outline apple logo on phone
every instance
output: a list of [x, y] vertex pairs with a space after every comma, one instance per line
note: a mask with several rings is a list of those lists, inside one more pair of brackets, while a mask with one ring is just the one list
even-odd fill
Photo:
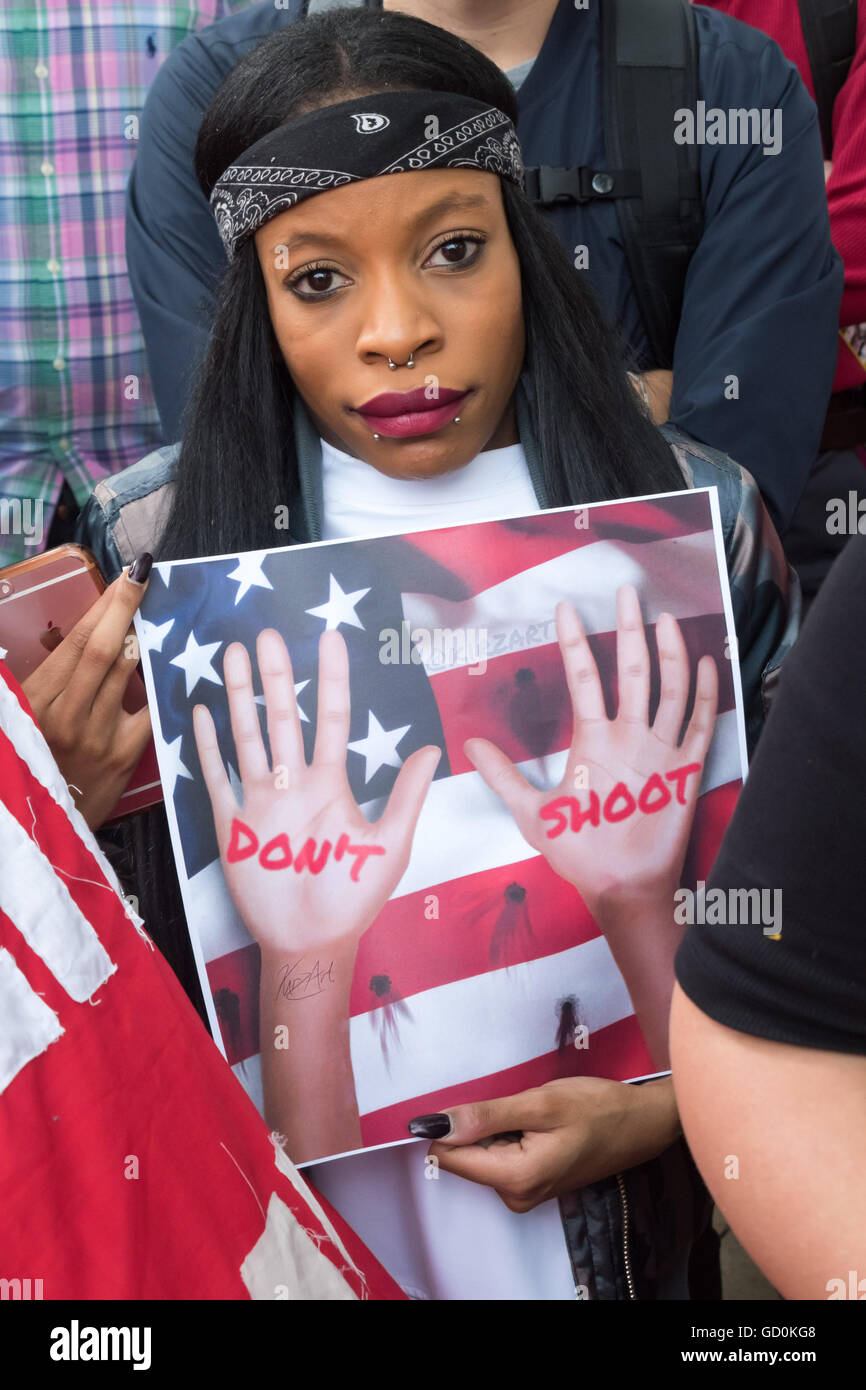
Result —
[[63, 640], [63, 636], [62, 631], [49, 620], [48, 626], [46, 630], [40, 634], [39, 641], [49, 652], [54, 650]]

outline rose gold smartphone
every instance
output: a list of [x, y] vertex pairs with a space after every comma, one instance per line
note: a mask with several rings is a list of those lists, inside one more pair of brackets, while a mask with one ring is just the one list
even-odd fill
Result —
[[[0, 647], [2, 656], [16, 680], [22, 684], [64, 638], [104, 591], [106, 584], [94, 558], [86, 549], [73, 544], [65, 544], [53, 550], [36, 555], [0, 570]], [[115, 820], [163, 800], [154, 745], [151, 739], [134, 771], [130, 782], [109, 819]], [[138, 668], [129, 681], [123, 703], [123, 708], [132, 714], [146, 704], [146, 691]]]

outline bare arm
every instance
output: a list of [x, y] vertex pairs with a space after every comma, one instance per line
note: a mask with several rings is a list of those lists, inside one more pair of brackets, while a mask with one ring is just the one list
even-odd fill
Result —
[[674, 903], [671, 895], [644, 898], [631, 909], [623, 904], [599, 913], [599, 922], [618, 968], [623, 976], [654, 1064], [660, 1069], [669, 1068], [668, 1023], [674, 978], [674, 958], [685, 928], [674, 921]]
[[866, 1297], [866, 1187], [863, 1182], [863, 1155], [866, 1150], [866, 1057], [787, 1045], [736, 1032], [708, 1018], [675, 986], [671, 1024], [671, 1054], [676, 1094], [685, 1134], [705, 1181], [740, 1241], [781, 1294], [788, 1299], [827, 1299], [834, 1291], [833, 1279], [848, 1283], [850, 1270], [864, 1280], [859, 1296]]
[[263, 951], [260, 993], [260, 1041], [266, 1121], [287, 1140], [286, 1150], [295, 1163], [358, 1149], [362, 1143], [350, 1049], [350, 994], [358, 941], [336, 942], [320, 952]]

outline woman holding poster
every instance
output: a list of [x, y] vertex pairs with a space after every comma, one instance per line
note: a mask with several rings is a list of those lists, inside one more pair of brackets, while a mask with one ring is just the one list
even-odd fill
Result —
[[[443, 523], [703, 486], [718, 487], [751, 741], [757, 737], [779, 664], [796, 630], [797, 602], [777, 539], [752, 479], [728, 459], [650, 421], [627, 379], [617, 346], [581, 278], [523, 194], [515, 96], [504, 76], [478, 52], [445, 32], [397, 13], [337, 12], [290, 27], [251, 53], [229, 77], [205, 117], [197, 148], [197, 177], [211, 201], [230, 260], [183, 440], [121, 474], [88, 504], [80, 534], [110, 576], [142, 549], [166, 560], [267, 548], [290, 543], [408, 531]], [[442, 1179], [427, 1185], [419, 1145], [360, 1155], [317, 1168], [316, 1181], [405, 1287], [419, 1297], [567, 1298], [583, 1297], [688, 1297], [694, 1243], [708, 1239], [710, 1204], [683, 1147], [669, 1079], [633, 1086], [585, 1077], [510, 1098], [505, 1129], [521, 1131], [535, 1154], [538, 1134], [551, 1138], [529, 1188], [511, 1176], [499, 1185], [478, 1170], [474, 1141], [502, 1131], [501, 1110], [485, 1133], [477, 1114], [448, 1139], [469, 1146], [438, 1150]], [[621, 594], [617, 640], [635, 692], [604, 734], [612, 748], [629, 721], [684, 765], [704, 757], [714, 677], [706, 664], [697, 678], [698, 709], [679, 747], [670, 732], [691, 678], [675, 623], [660, 624], [670, 700], [663, 738], [648, 719], [646, 646], [636, 595]], [[148, 924], [162, 946], [185, 930], [163, 816], [151, 812], [136, 825], [135, 883]], [[419, 749], [377, 830], [398, 864], [434, 768], [434, 752]], [[258, 664], [275, 693], [289, 765], [298, 753], [287, 655], [263, 634]], [[557, 627], [581, 720], [598, 695], [574, 610], [564, 609]], [[331, 699], [322, 730], [325, 764], [339, 758], [344, 744], [340, 639], [329, 633], [322, 652]], [[260, 754], [248, 724], [249, 655], [232, 649], [225, 671], [244, 755], [253, 769]], [[495, 749], [478, 739], [468, 751], [523, 826], [533, 812]], [[373, 855], [359, 869], [356, 932], [378, 901], [362, 894], [384, 872]], [[197, 729], [218, 810], [225, 793], [205, 718]], [[659, 1066], [665, 1066], [661, 998], [642, 1001]], [[628, 1260], [625, 1241], [599, 1238], [615, 1221], [645, 1250], [641, 1261]], [[252, 908], [248, 924], [263, 942], [282, 928]], [[554, 1195], [582, 1188], [580, 1207], [563, 1205], [568, 1252]], [[338, 1063], [330, 1088], [349, 1096], [351, 1077]], [[658, 951], [667, 971], [674, 946], [659, 923]], [[655, 864], [660, 879], [677, 870], [675, 847]], [[431, 1138], [447, 1134], [448, 1115], [419, 1128]], [[45, 733], [66, 748], [77, 731], [64, 726]], [[449, 1165], [489, 1186], [470, 1185], [446, 1172]], [[624, 969], [632, 934], [619, 932]], [[688, 799], [677, 823], [687, 834]]]

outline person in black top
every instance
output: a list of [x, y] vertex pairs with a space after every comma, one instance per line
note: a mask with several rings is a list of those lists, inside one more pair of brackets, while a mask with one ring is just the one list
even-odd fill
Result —
[[[866, 909], [862, 874], [866, 833], [866, 537], [855, 537], [832, 569], [785, 667], [781, 687], [709, 882], [703, 912], [697, 910], [678, 951], [671, 1025], [671, 1055], [676, 1092], [685, 1133], [707, 1184], [743, 1245], [786, 1298], [866, 1298], [866, 1191], [862, 1180], [866, 1130]], [[757, 887], [772, 919], [733, 922], [730, 906]], [[715, 914], [726, 919], [712, 925], [698, 920]]]

